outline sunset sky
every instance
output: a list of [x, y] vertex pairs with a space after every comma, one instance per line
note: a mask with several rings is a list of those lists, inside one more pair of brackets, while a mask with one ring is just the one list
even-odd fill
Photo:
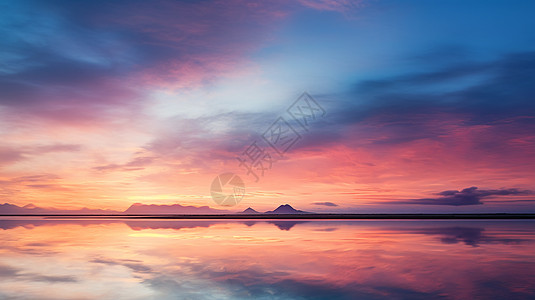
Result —
[[[32, 203], [38, 207], [126, 209], [133, 203], [209, 206], [221, 209], [210, 197], [210, 183], [220, 173], [232, 172], [244, 179], [246, 195], [238, 205], [227, 209], [235, 211], [251, 207], [263, 212], [287, 203], [300, 210], [321, 212], [535, 212], [535, 1], [389, 1], [385, 0], [215, 1], [0, 1], [0, 202], [22, 206]], [[276, 159], [257, 181], [237, 160], [254, 141], [262, 141], [262, 135], [281, 116], [302, 136], [281, 158], [263, 143]], [[286, 111], [306, 90], [325, 111], [305, 129], [299, 127]]]

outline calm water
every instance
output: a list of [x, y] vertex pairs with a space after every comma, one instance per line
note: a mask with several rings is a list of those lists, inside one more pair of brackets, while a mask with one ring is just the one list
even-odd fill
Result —
[[0, 299], [307, 299], [535, 299], [535, 221], [244, 221], [140, 221], [118, 220], [74, 220], [2, 219], [0, 223]]

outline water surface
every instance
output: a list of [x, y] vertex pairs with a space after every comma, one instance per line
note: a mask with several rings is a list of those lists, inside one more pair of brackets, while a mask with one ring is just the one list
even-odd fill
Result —
[[48, 220], [33, 218], [0, 219], [0, 299], [316, 299], [535, 299], [535, 221], [509, 221], [307, 221], [275, 220], [271, 221], [187, 220]]

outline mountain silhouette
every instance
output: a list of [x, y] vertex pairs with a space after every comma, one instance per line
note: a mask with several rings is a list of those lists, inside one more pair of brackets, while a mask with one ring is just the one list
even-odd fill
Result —
[[132, 214], [215, 214], [223, 214], [228, 213], [228, 211], [215, 209], [205, 206], [198, 207], [192, 206], [183, 206], [178, 204], [170, 205], [149, 205], [138, 203], [132, 205], [124, 211], [113, 210], [93, 209], [86, 208], [67, 210], [52, 208], [43, 208], [30, 204], [23, 206], [23, 207], [8, 203], [0, 204], [0, 215], [28, 215], [51, 214], [70, 214], [74, 215], [78, 214], [83, 215], [109, 215]]
[[0, 214], [5, 215], [29, 214], [27, 215], [36, 214], [90, 214], [99, 215], [120, 214], [121, 212], [113, 210], [92, 209], [86, 208], [71, 210], [65, 210], [53, 208], [44, 208], [38, 207], [33, 204], [28, 204], [22, 207], [13, 204], [5, 203], [0, 205]]
[[259, 212], [255, 210], [250, 207], [249, 207], [242, 212], [240, 213], [245, 214], [259, 214]]
[[[215, 209], [208, 206], [203, 206], [199, 207], [193, 206], [185, 206], [178, 204], [167, 205], [147, 204], [137, 203], [133, 204], [124, 211], [113, 210], [93, 209], [85, 208], [68, 210], [52, 208], [45, 208], [39, 207], [33, 204], [28, 204], [24, 206], [19, 206], [8, 203], [0, 204], [0, 215], [33, 215], [46, 214], [85, 215], [145, 215], [163, 215], [167, 214], [171, 215], [208, 214], [233, 214], [226, 210]], [[288, 204], [284, 204], [272, 211], [268, 211], [263, 214], [310, 214], [308, 212], [297, 210]], [[249, 207], [239, 214], [262, 214], [250, 207]]]
[[223, 214], [228, 212], [224, 210], [213, 209], [208, 206], [194, 207], [196, 206], [183, 206], [179, 204], [167, 205], [157, 205], [153, 204], [149, 205], [140, 203], [136, 203], [132, 205], [123, 213], [127, 214]]
[[272, 211], [268, 211], [264, 213], [266, 214], [307, 214], [308, 212], [303, 211], [294, 209], [293, 207], [288, 204], [283, 204], [285, 205], [281, 205], [276, 209]]

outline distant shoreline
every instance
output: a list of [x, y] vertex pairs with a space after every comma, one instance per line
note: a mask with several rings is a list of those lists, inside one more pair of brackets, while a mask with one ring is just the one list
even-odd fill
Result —
[[86, 214], [1, 214], [0, 218], [9, 217], [40, 217], [54, 219], [54, 218], [69, 219], [73, 218], [94, 219], [166, 219], [170, 220], [197, 219], [302, 219], [319, 220], [324, 219], [328, 220], [337, 219], [354, 219], [359, 220], [374, 219], [535, 219], [535, 214], [511, 214], [507, 213], [477, 214], [315, 214], [311, 213], [309, 214], [223, 214], [219, 215], [209, 214], [185, 215], [169, 214], [112, 214], [108, 215]]

